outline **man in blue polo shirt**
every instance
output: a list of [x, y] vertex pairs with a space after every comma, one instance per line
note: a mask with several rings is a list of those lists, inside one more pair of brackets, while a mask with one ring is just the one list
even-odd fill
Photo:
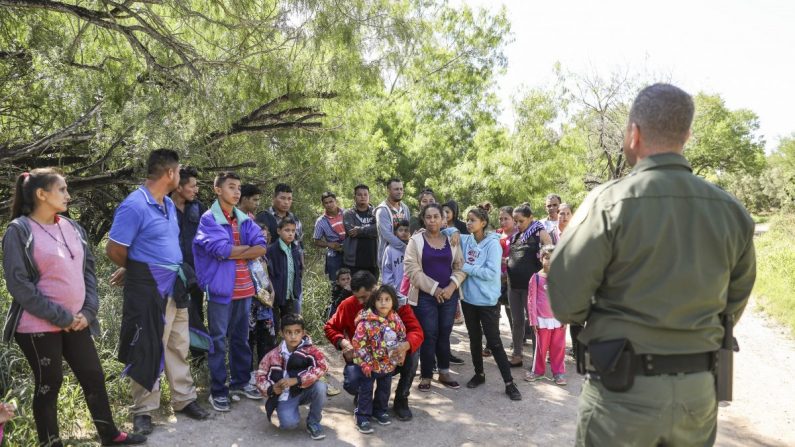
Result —
[[182, 268], [183, 258], [179, 242], [180, 233], [175, 205], [167, 195], [179, 185], [179, 159], [176, 152], [166, 149], [157, 149], [149, 155], [147, 166], [148, 177], [144, 184], [128, 196], [116, 210], [106, 249], [107, 256], [121, 268], [111, 277], [111, 284], [124, 285], [122, 320], [118, 358], [126, 365], [124, 373], [131, 378], [134, 431], [143, 434], [152, 433], [151, 412], [159, 408], [160, 396], [159, 377], [164, 368], [171, 390], [173, 409], [194, 419], [206, 419], [210, 414], [196, 403], [197, 396], [187, 359], [189, 344], [187, 296]]

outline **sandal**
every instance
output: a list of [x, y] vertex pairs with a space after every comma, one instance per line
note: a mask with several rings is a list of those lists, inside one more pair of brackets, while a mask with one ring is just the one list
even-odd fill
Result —
[[423, 392], [430, 392], [431, 387], [431, 383], [429, 379], [427, 382], [421, 381], [419, 385], [418, 384], [418, 389]]
[[457, 381], [453, 380], [448, 381], [444, 380], [443, 381], [441, 377], [438, 380], [438, 382], [447, 387], [451, 389], [459, 389], [460, 385]]

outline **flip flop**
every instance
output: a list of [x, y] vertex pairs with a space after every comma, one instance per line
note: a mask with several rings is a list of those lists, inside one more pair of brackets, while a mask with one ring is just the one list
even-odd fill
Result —
[[452, 389], [458, 389], [460, 388], [460, 384], [456, 381], [445, 381], [441, 379], [438, 379], [439, 383], [440, 383], [445, 386]]
[[423, 392], [430, 392], [431, 387], [431, 383], [429, 382], [427, 383], [421, 383], [418, 385], [418, 389]]

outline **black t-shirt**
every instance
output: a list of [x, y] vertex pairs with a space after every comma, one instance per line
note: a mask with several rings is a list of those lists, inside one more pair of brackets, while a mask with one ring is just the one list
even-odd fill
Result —
[[[355, 267], [366, 268], [378, 267], [377, 262], [377, 258], [378, 238], [373, 238], [359, 237], [357, 243]], [[363, 227], [367, 226], [376, 225], [375, 217], [369, 209], [364, 211], [356, 210], [358, 225]]]

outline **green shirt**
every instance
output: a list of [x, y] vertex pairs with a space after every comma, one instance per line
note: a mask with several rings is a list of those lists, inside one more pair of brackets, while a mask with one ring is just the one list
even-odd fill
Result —
[[579, 338], [583, 342], [628, 338], [637, 353], [662, 354], [683, 354], [715, 351], [719, 349], [723, 333], [719, 314], [729, 313], [739, 320], [755, 281], [754, 224], [749, 214], [738, 201], [721, 189], [692, 174], [692, 169], [684, 157], [673, 152], [648, 157], [640, 161], [627, 177], [604, 184], [592, 191], [577, 211], [553, 255], [548, 279], [551, 305], [556, 318], [567, 323], [587, 323]]
[[294, 268], [294, 263], [291, 246], [286, 244], [280, 237], [279, 241], [279, 245], [282, 251], [286, 254], [287, 262], [287, 282], [286, 299], [288, 300], [293, 299], [294, 285], [294, 277], [295, 273]]

